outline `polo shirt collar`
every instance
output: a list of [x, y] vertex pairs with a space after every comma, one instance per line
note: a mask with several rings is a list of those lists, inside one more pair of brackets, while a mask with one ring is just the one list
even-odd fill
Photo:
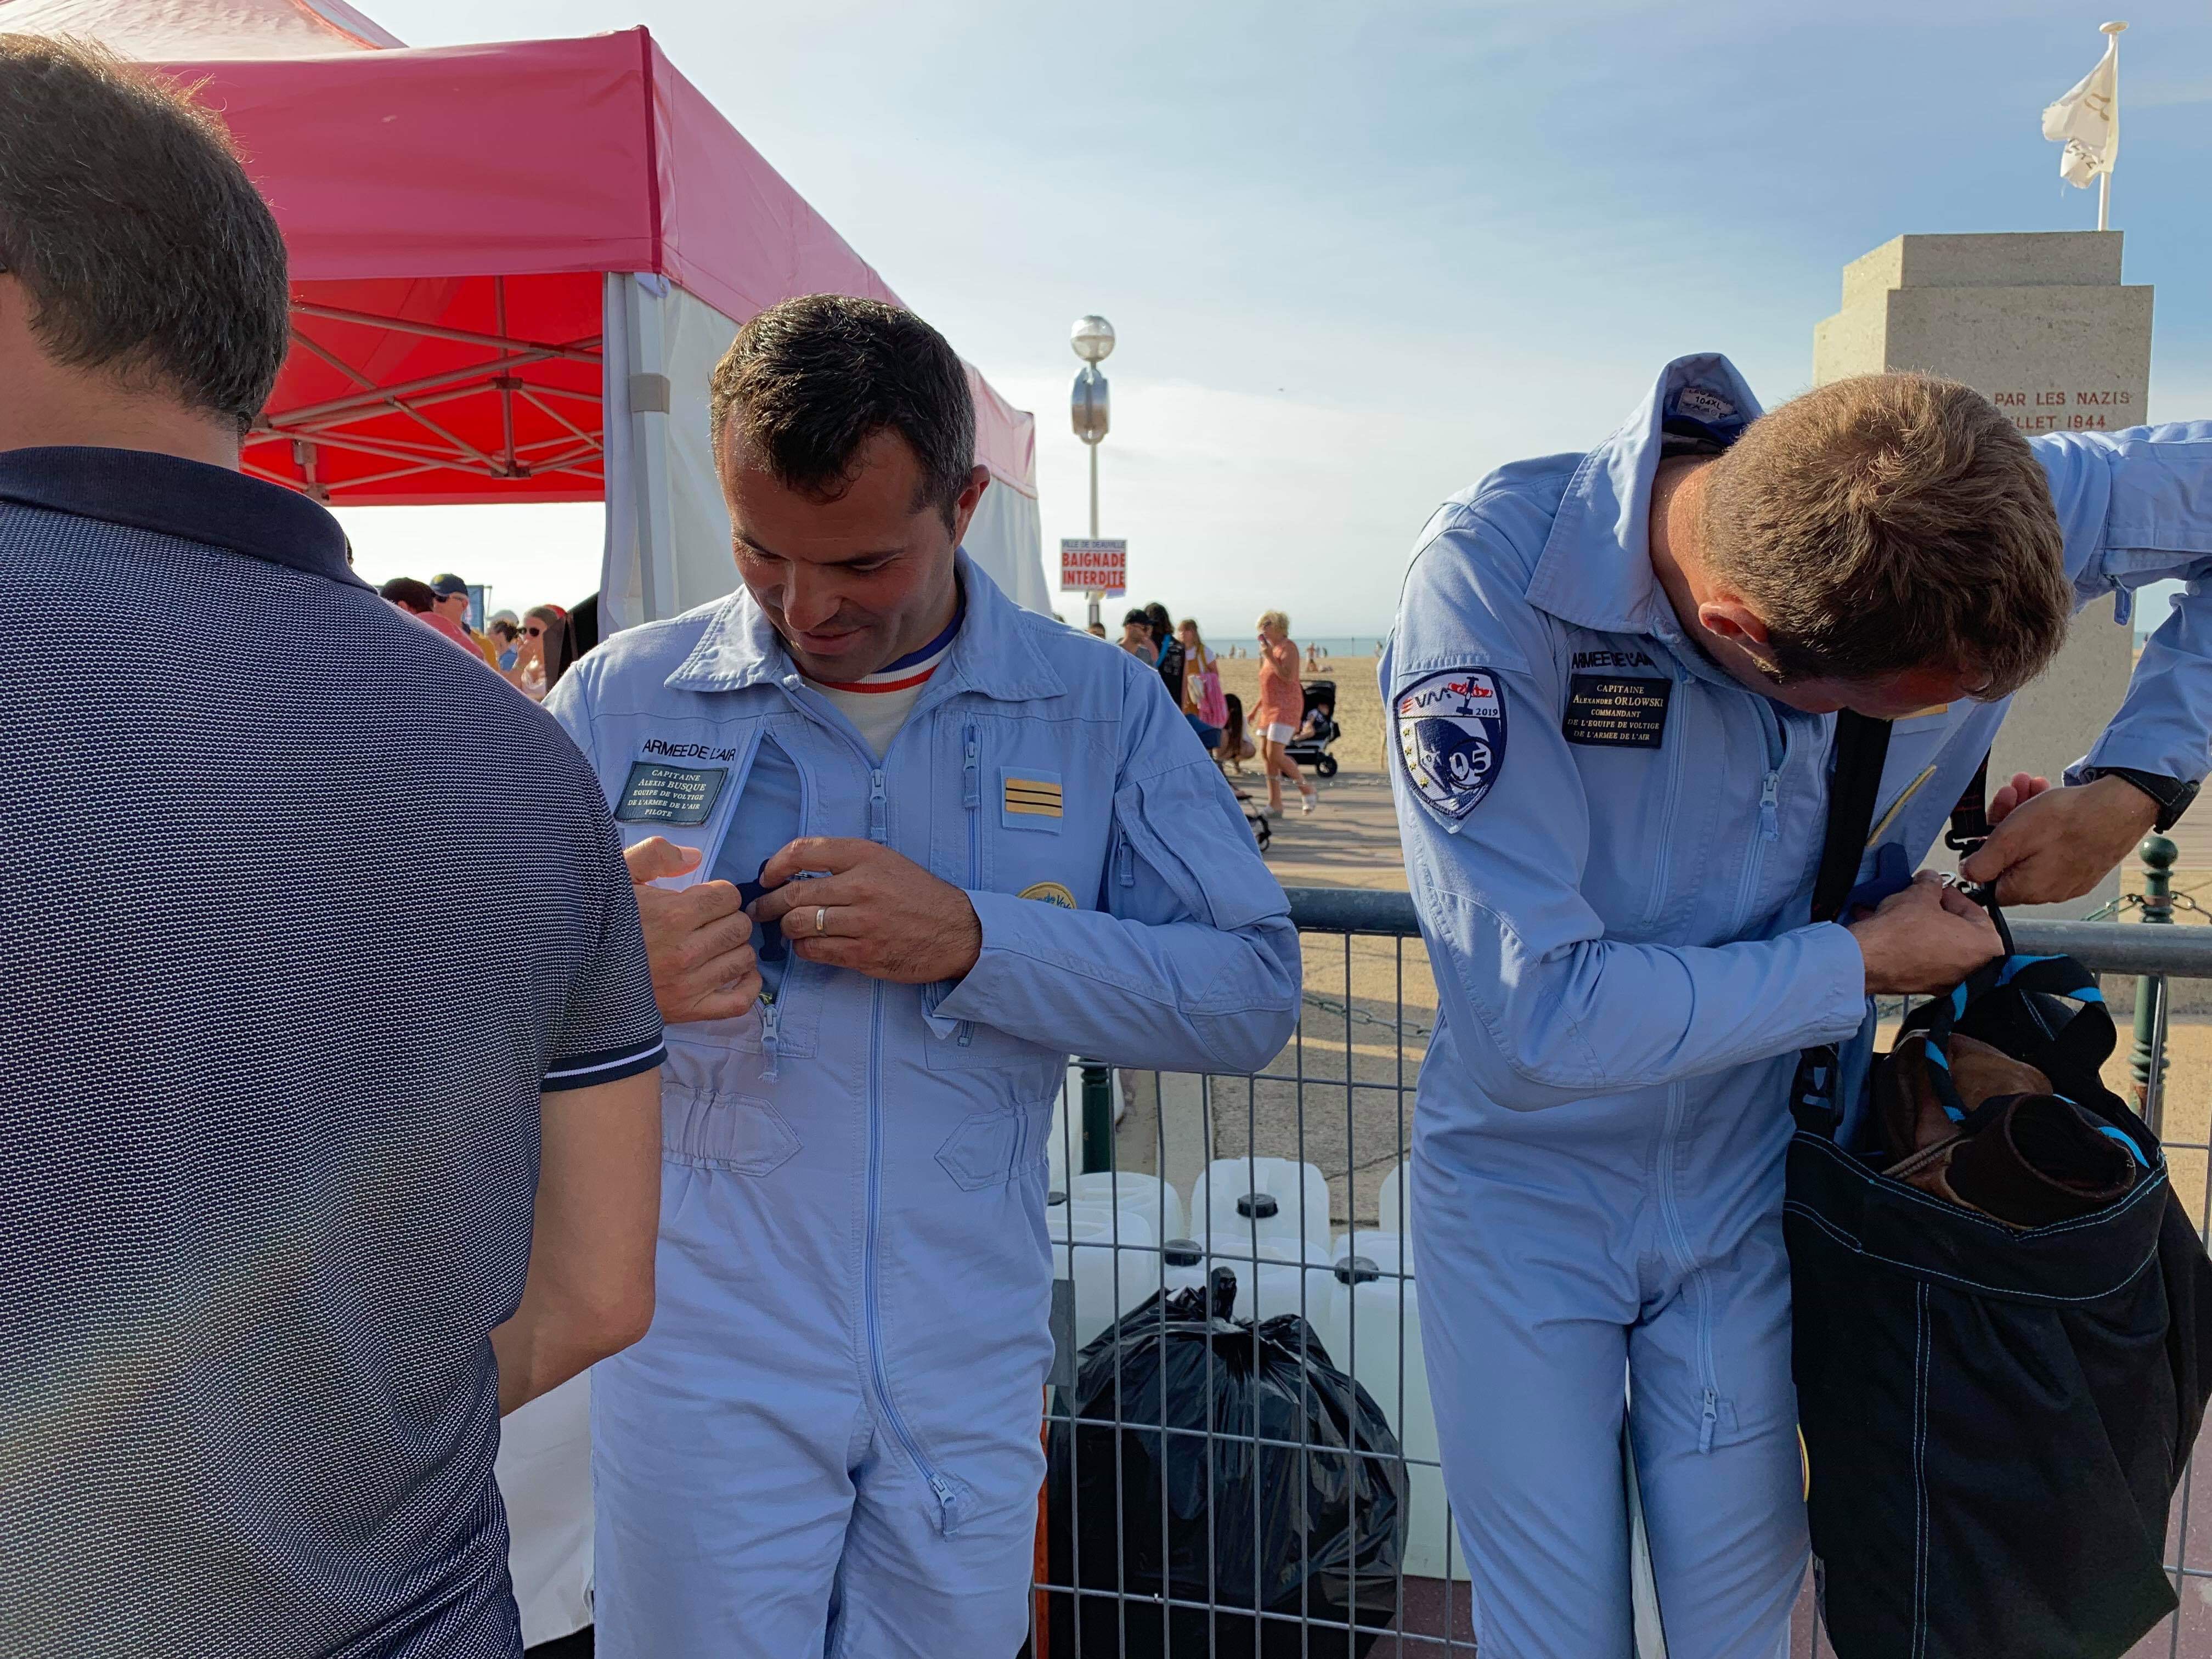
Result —
[[84, 446], [32, 447], [0, 451], [0, 500], [198, 542], [356, 586], [369, 586], [349, 567], [345, 532], [330, 511], [299, 492], [226, 468], [151, 451]]
[[1728, 442], [1761, 412], [1758, 401], [1734, 365], [1719, 354], [1700, 354], [1675, 359], [1663, 368], [1649, 396], [1614, 433], [1583, 458], [1571, 480], [1527, 591], [1529, 601], [1562, 621], [1604, 632], [1668, 636], [1679, 631], [1650, 561], [1649, 515], [1652, 483], [1661, 459], [1664, 422], [1679, 415], [1695, 419]]

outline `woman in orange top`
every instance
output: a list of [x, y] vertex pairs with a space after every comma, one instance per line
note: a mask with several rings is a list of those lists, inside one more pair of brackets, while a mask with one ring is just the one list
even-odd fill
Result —
[[1302, 812], [1311, 813], [1318, 802], [1316, 791], [1285, 751], [1304, 720], [1304, 690], [1299, 676], [1300, 655], [1297, 645], [1288, 637], [1288, 618], [1282, 611], [1272, 610], [1262, 613], [1257, 623], [1260, 653], [1259, 696], [1253, 722], [1253, 736], [1259, 741], [1269, 794], [1268, 812], [1278, 816], [1282, 811], [1281, 778], [1287, 776], [1299, 788]]

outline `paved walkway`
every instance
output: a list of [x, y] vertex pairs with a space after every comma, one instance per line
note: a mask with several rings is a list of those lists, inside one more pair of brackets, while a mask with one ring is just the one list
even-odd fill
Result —
[[[1292, 799], [1273, 822], [1274, 832], [1267, 861], [1284, 886], [1334, 886], [1406, 890], [1407, 885], [1396, 823], [1388, 782], [1379, 771], [1344, 767], [1334, 779], [1315, 779], [1321, 804], [1314, 813], [1304, 816]], [[1264, 782], [1255, 769], [1232, 781], [1262, 805], [1266, 799]]]

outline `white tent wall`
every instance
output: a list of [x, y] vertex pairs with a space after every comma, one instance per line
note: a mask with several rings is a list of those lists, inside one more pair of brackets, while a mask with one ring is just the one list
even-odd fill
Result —
[[[708, 389], [714, 368], [726, 351], [738, 325], [719, 311], [659, 276], [611, 273], [606, 277], [603, 360], [606, 520], [600, 613], [603, 635], [649, 619], [672, 616], [720, 598], [737, 584], [729, 529], [708, 435]], [[1043, 612], [1052, 608], [1042, 562], [1041, 519], [1031, 481], [1009, 479], [994, 469], [993, 482], [963, 542], [970, 557], [1018, 604]]]
[[988, 574], [1017, 604], [1031, 610], [1048, 613], [1054, 609], [1041, 560], [1041, 514], [1036, 497], [994, 471], [992, 480], [962, 543], [975, 563]]
[[646, 620], [674, 616], [722, 596], [737, 585], [728, 522], [714, 465], [708, 429], [708, 384], [714, 367], [727, 349], [738, 325], [658, 275], [611, 274], [606, 277], [603, 388], [607, 526], [601, 587], [601, 632], [610, 633]]

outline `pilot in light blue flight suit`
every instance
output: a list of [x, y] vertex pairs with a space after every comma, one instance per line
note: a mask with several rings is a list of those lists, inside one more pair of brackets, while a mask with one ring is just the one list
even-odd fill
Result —
[[[1203, 1072], [1255, 1070], [1286, 1042], [1297, 1018], [1302, 968], [1286, 904], [1227, 787], [1149, 665], [1014, 603], [955, 544], [987, 477], [978, 468], [955, 523], [918, 515], [955, 612], [942, 634], [876, 670], [818, 681], [802, 673], [768, 605], [794, 629], [793, 600], [750, 592], [617, 635], [577, 664], [549, 701], [595, 767], [629, 846], [658, 837], [702, 854], [689, 878], [763, 884], [795, 899], [783, 930], [756, 935], [768, 994], [744, 1017], [669, 1025], [657, 1314], [646, 1340], [593, 1376], [599, 1651], [612, 1659], [835, 1655], [1011, 1659], [1027, 1632], [1053, 1268], [1045, 1219], [1048, 1136], [1070, 1051], [1120, 1064]], [[778, 884], [777, 854], [801, 836], [897, 855], [908, 892], [926, 885], [973, 912], [981, 951], [957, 982], [905, 983], [805, 957], [814, 938], [846, 933], [845, 910], [814, 905], [840, 877]], [[960, 368], [941, 339], [892, 307], [820, 296], [775, 307], [742, 331], [730, 362], [802, 335], [783, 401], [805, 402], [813, 365], [848, 362], [859, 335], [874, 368], [823, 395], [858, 398], [934, 352], [957, 387]], [[867, 489], [863, 445], [842, 492], [784, 494], [773, 533], [733, 505], [741, 570], [837, 526]], [[896, 730], [880, 728], [860, 701], [878, 689], [915, 696]], [[967, 472], [974, 421], [963, 393], [943, 415]], [[726, 494], [736, 463], [718, 439]]]
[[[1789, 1081], [1800, 1049], [1854, 1038], [1863, 1071], [1872, 957], [1844, 926], [1808, 926], [1834, 720], [1758, 694], [1692, 644], [1654, 568], [1650, 498], [1663, 453], [1718, 453], [1760, 410], [1726, 359], [1698, 355], [1669, 363], [1648, 400], [1596, 450], [1510, 465], [1440, 507], [1423, 533], [1379, 674], [1399, 753], [1392, 777], [1411, 884], [1440, 993], [1441, 1017], [1419, 1078], [1413, 1181], [1429, 1368], [1447, 1480], [1476, 1589], [1480, 1641], [1488, 1659], [1626, 1659], [1631, 1650], [1628, 1547], [1618, 1449], [1624, 1363], [1633, 1377], [1629, 1417], [1664, 1626], [1672, 1659], [1765, 1658], [1783, 1650], [1807, 1552], [1789, 1351], [1789, 1282], [1780, 1224]], [[2077, 605], [2154, 580], [2212, 576], [2212, 424], [2038, 438]], [[2212, 717], [2212, 599], [2194, 589], [2147, 647], [2125, 703], [2084, 764], [2144, 775], [2093, 786], [2142, 817], [2105, 834], [2105, 869], [2149, 824], [2159, 786], [2182, 804], [2206, 768]], [[1881, 862], [1917, 866], [1986, 750], [2006, 705], [1960, 698], [1895, 722], [1879, 802]], [[2052, 820], [2089, 793], [2069, 787], [2033, 805]]]

